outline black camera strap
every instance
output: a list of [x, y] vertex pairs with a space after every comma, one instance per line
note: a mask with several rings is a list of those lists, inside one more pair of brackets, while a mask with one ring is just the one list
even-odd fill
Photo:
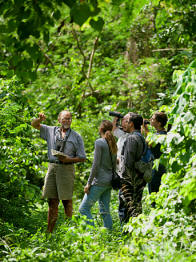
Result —
[[112, 170], [114, 173], [115, 169], [114, 168], [114, 164], [112, 159], [112, 155], [110, 149], [109, 143], [108, 143], [107, 139], [105, 139], [108, 145], [110, 155], [112, 166]]
[[69, 132], [66, 136], [63, 142], [62, 148], [61, 149], [62, 151], [60, 152], [63, 152], [67, 141], [71, 132], [71, 129], [69, 129]]
[[67, 141], [69, 137], [71, 132], [71, 128], [70, 128], [65, 136], [65, 138], [63, 139], [61, 139], [61, 130], [59, 129], [57, 134], [56, 135], [56, 139], [55, 139], [57, 143], [57, 139], [59, 141], [61, 141], [61, 145], [59, 150], [57, 151], [64, 152], [64, 149]]

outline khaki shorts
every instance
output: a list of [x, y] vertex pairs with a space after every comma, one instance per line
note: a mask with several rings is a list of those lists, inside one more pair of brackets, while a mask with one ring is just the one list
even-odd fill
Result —
[[74, 165], [72, 164], [66, 165], [62, 165], [54, 163], [49, 163], [48, 170], [45, 179], [43, 191], [43, 197], [46, 198], [52, 198], [62, 200], [71, 200], [73, 195], [73, 191], [74, 183], [75, 172]]

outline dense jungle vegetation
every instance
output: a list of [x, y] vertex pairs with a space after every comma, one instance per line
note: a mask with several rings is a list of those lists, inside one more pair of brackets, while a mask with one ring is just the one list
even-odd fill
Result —
[[[196, 183], [196, 125], [196, 68], [195, 49], [196, 7], [194, 0], [55, 0], [51, 1], [47, 0], [0, 0], [0, 124], [1, 128], [0, 139], [0, 261], [165, 261], [196, 261], [195, 215]], [[153, 136], [153, 129], [149, 136], [152, 141], [158, 140], [162, 145], [163, 154], [161, 160], [167, 168], [167, 173], [163, 176], [160, 192], [149, 196], [146, 187], [143, 197], [143, 212], [139, 217], [131, 219], [121, 232], [118, 216], [118, 199], [117, 192], [113, 190], [111, 208], [115, 228], [110, 232], [104, 229], [96, 207], [93, 209], [96, 227], [87, 226], [77, 210], [83, 196], [83, 188], [88, 178], [93, 158], [94, 142], [98, 135], [98, 125], [102, 119], [110, 119], [108, 111], [119, 111], [124, 114], [130, 111], [137, 112], [147, 119], [158, 109], [167, 112], [172, 128], [166, 137], [157, 138]], [[57, 230], [51, 235], [46, 234], [47, 216], [47, 201], [41, 199], [41, 192], [47, 167], [47, 152], [45, 142], [39, 138], [39, 132], [31, 128], [31, 121], [40, 112], [44, 112], [47, 117], [45, 124], [56, 125], [58, 113], [64, 109], [69, 109], [73, 114], [72, 127], [83, 136], [88, 161], [76, 165], [76, 173], [74, 197], [74, 215], [72, 221], [65, 220], [61, 204]], [[156, 209], [151, 208], [152, 201], [156, 201]]]

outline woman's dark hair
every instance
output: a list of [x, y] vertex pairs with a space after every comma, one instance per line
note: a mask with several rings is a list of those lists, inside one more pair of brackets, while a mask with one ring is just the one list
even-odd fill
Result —
[[110, 149], [110, 151], [114, 154], [118, 153], [117, 152], [117, 147], [115, 139], [112, 133], [113, 125], [111, 121], [107, 120], [103, 120], [101, 123], [100, 127], [100, 131], [104, 134], [105, 134], [105, 138], [107, 141], [109, 145]]
[[135, 129], [140, 130], [141, 128], [142, 123], [143, 125], [143, 119], [141, 115], [134, 113], [130, 112], [129, 115], [130, 115], [129, 122], [133, 122], [134, 126]]
[[154, 116], [156, 120], [157, 121], [161, 123], [161, 127], [164, 127], [166, 124], [168, 120], [167, 115], [163, 112], [156, 112], [155, 111]]

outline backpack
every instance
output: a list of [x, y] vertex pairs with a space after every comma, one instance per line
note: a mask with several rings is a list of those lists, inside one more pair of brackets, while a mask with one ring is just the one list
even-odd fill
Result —
[[143, 174], [143, 176], [144, 180], [148, 183], [150, 183], [152, 179], [152, 173], [153, 161], [154, 157], [150, 149], [146, 143], [142, 135], [138, 132], [137, 135], [139, 135], [141, 137], [143, 144], [143, 149], [144, 147], [143, 153], [140, 160], [136, 162], [135, 163], [135, 169], [139, 171], [139, 172]]

